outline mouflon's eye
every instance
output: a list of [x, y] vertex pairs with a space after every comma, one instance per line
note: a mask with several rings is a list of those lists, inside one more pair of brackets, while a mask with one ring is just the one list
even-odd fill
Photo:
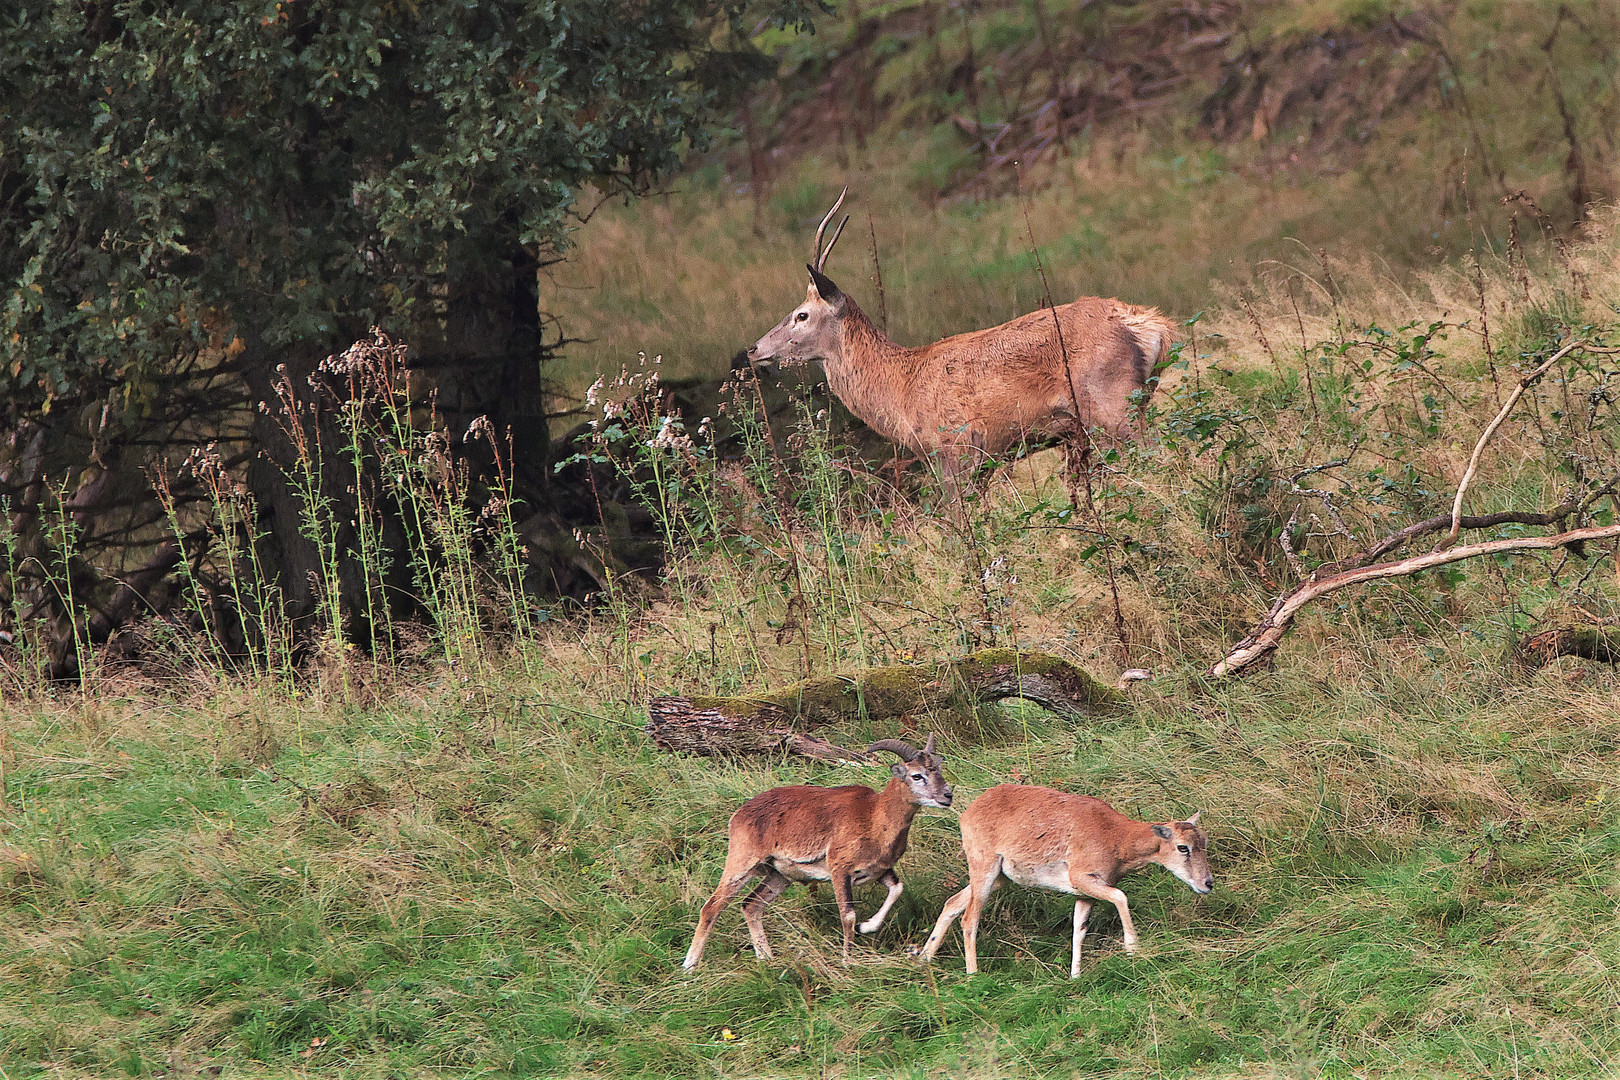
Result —
[[912, 773], [912, 779], [916, 780], [920, 780], [924, 779], [923, 774], [917, 773]]
[[808, 317], [808, 312], [800, 312], [797, 316], [797, 321], [805, 321]]
[[1177, 845], [1177, 850], [1182, 853], [1185, 854], [1189, 853], [1190, 849], [1187, 845]]

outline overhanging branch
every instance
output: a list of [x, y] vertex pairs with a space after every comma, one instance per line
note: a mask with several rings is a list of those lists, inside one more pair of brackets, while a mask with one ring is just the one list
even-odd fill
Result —
[[1315, 577], [1276, 599], [1259, 627], [1206, 672], [1210, 678], [1223, 678], [1244, 673], [1262, 662], [1275, 652], [1299, 611], [1313, 601], [1345, 587], [1368, 581], [1408, 576], [1424, 570], [1482, 556], [1530, 551], [1549, 551], [1620, 536], [1620, 524], [1578, 529], [1550, 536], [1512, 538], [1453, 547], [1395, 561], [1343, 571], [1324, 577]]

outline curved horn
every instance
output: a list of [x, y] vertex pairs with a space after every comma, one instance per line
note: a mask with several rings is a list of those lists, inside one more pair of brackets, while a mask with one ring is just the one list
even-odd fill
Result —
[[935, 755], [935, 741], [936, 737], [935, 733], [930, 732], [929, 736], [921, 753], [927, 755]]
[[828, 224], [841, 207], [847, 195], [847, 185], [842, 191], [834, 205], [827, 213], [818, 225], [815, 238], [815, 252], [814, 267], [819, 272], [824, 270], [826, 261], [849, 219], [846, 214], [835, 231], [832, 239], [823, 250], [822, 240]]
[[872, 744], [867, 748], [867, 752], [887, 751], [895, 754], [908, 764], [917, 757], [919, 752], [916, 748], [900, 740], [889, 739], [879, 741]]

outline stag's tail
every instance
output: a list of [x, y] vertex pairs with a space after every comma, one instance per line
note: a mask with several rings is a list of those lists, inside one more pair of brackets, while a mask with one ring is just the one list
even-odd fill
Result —
[[1176, 337], [1176, 325], [1155, 308], [1121, 304], [1120, 319], [1136, 341], [1147, 363], [1149, 375], [1160, 375], [1170, 363], [1169, 356], [1171, 346]]

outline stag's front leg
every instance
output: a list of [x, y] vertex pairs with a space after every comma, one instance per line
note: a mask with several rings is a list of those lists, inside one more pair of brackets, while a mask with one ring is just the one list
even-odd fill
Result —
[[903, 890], [903, 885], [896, 872], [891, 868], [879, 879], [888, 889], [887, 895], [881, 906], [872, 917], [858, 926], [859, 933], [871, 934], [881, 927], [887, 915]]

